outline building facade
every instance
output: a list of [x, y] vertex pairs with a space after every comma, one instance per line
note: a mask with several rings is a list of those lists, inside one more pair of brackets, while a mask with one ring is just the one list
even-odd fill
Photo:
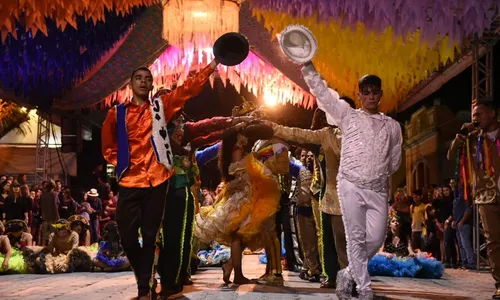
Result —
[[442, 185], [446, 179], [454, 177], [455, 170], [455, 161], [448, 161], [446, 155], [451, 142], [460, 129], [463, 123], [470, 121], [470, 112], [459, 112], [456, 114], [451, 111], [445, 106], [441, 105], [439, 100], [434, 100], [434, 106], [430, 108], [423, 107], [411, 115], [410, 120], [405, 122], [405, 140], [404, 144], [406, 171], [406, 187], [407, 193], [411, 193], [416, 190], [432, 184]]

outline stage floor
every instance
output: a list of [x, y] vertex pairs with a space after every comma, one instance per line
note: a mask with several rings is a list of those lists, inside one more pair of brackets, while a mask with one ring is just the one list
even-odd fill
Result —
[[[52, 275], [16, 275], [0, 276], [0, 299], [22, 299], [26, 300], [61, 299], [71, 300], [128, 299], [136, 295], [135, 281], [132, 272], [120, 273], [79, 273]], [[494, 291], [494, 281], [489, 273], [481, 273], [458, 270], [447, 270], [444, 278], [439, 280], [396, 278], [380, 277], [374, 278], [374, 288], [378, 295], [385, 296], [389, 299], [440, 299], [483, 300], [490, 299]], [[175, 299], [204, 299], [208, 300], [245, 299], [291, 299], [338, 299], [331, 290], [320, 289], [318, 283], [313, 284], [301, 280], [296, 273], [284, 272], [285, 287], [271, 287], [260, 285], [230, 286], [224, 286], [222, 280], [222, 271], [218, 268], [203, 269], [193, 277], [194, 285], [186, 288], [183, 294]], [[244, 274], [250, 278], [256, 278], [263, 274], [265, 266], [259, 264], [257, 255], [249, 255], [244, 257]]]

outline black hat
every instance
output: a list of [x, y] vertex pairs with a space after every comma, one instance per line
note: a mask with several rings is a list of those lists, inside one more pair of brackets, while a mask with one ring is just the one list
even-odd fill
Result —
[[223, 35], [217, 39], [213, 47], [213, 53], [217, 61], [221, 64], [227, 66], [234, 66], [239, 64], [247, 58], [249, 51], [249, 43], [246, 37], [238, 33], [234, 32], [230, 32]]

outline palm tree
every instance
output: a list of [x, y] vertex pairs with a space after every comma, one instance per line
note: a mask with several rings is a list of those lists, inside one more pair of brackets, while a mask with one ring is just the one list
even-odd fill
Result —
[[9, 132], [14, 129], [16, 129], [20, 133], [24, 135], [26, 134], [26, 129], [22, 128], [21, 124], [29, 120], [29, 111], [25, 109], [12, 102], [0, 98], [0, 139], [4, 136]]

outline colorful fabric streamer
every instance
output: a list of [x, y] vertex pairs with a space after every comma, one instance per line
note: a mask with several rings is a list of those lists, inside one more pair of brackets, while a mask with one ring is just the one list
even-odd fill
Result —
[[[422, 42], [426, 42], [432, 45], [439, 41], [438, 36], [449, 35], [451, 43], [461, 42], [464, 38], [477, 34], [481, 36], [485, 28], [489, 28], [495, 14], [496, 0], [490, 0], [471, 1], [455, 0], [424, 1], [420, 0], [321, 0], [251, 0], [250, 4], [253, 9], [290, 15], [296, 18], [314, 18], [322, 24], [328, 24], [333, 21], [342, 21], [342, 26], [354, 28], [360, 23], [381, 35], [389, 27], [393, 28], [395, 36], [407, 37], [407, 33], [420, 31]], [[335, 35], [331, 34], [332, 38], [335, 39]]]
[[[218, 66], [218, 73], [224, 85], [229, 81], [239, 93], [242, 85], [257, 97], [272, 97], [272, 99], [281, 104], [290, 103], [301, 106], [308, 109], [312, 109], [316, 100], [309, 92], [302, 89], [278, 70], [266, 62], [252, 51], [250, 51], [248, 57], [240, 64], [234, 67]], [[212, 48], [205, 48], [200, 51], [193, 48], [185, 48], [183, 52], [178, 48], [169, 46], [150, 67], [153, 75], [155, 89], [151, 92], [154, 94], [161, 88], [166, 88], [170, 89], [174, 84], [181, 85], [190, 74], [191, 71], [199, 71], [213, 59]], [[126, 84], [123, 88], [110, 95], [102, 101], [105, 108], [113, 105], [117, 102], [123, 102], [132, 97], [132, 92], [129, 86]], [[213, 86], [213, 78], [211, 76], [210, 81]]]
[[317, 38], [318, 44], [318, 51], [314, 61], [317, 68], [325, 80], [340, 93], [353, 98], [357, 98], [357, 84], [360, 77], [366, 74], [376, 74], [382, 78], [384, 94], [381, 106], [382, 111], [390, 111], [396, 108], [412, 88], [424, 79], [428, 77], [431, 72], [455, 57], [455, 48], [446, 36], [439, 40], [435, 46], [429, 48], [429, 44], [424, 42], [419, 31], [409, 32], [403, 36], [398, 36], [392, 27], [385, 28], [380, 34], [373, 31], [364, 24], [358, 23], [353, 27], [345, 27], [340, 20], [332, 20], [328, 24], [318, 23], [317, 17], [295, 17], [272, 11], [267, 11], [254, 9], [253, 14], [258, 18], [264, 20], [264, 26], [275, 36], [290, 24], [300, 24], [309, 28]]
[[85, 21], [90, 21], [95, 25], [99, 22], [103, 22], [107, 20], [108, 16], [108, 11], [113, 10], [118, 16], [124, 16], [133, 12], [136, 7], [143, 6], [150, 6], [158, 2], [157, 0], [81, 0], [77, 1], [73, 0], [26, 0], [22, 1], [2, 1], [0, 12], [0, 30], [2, 37], [2, 43], [10, 32], [16, 40], [18, 36], [17, 28], [19, 22], [35, 37], [40, 30], [47, 37], [50, 31], [50, 26], [47, 21], [48, 18], [54, 21], [57, 29], [64, 31], [69, 25], [76, 29], [78, 28], [78, 21], [79, 17], [83, 17]]
[[33, 98], [32, 102], [37, 103], [49, 102], [56, 97], [60, 97], [80, 80], [84, 78], [85, 74], [108, 52], [121, 37], [127, 33], [134, 22], [142, 13], [145, 8], [134, 8], [127, 16], [123, 17], [114, 12], [104, 12], [108, 23], [100, 22], [95, 23], [91, 20], [87, 20], [83, 17], [76, 17], [77, 29], [69, 27], [63, 32], [58, 29], [58, 25], [50, 19], [46, 21], [48, 36], [36, 35], [20, 26], [17, 30], [18, 40], [9, 35], [4, 44], [0, 45], [0, 80], [2, 88], [6, 91], [28, 98]]

